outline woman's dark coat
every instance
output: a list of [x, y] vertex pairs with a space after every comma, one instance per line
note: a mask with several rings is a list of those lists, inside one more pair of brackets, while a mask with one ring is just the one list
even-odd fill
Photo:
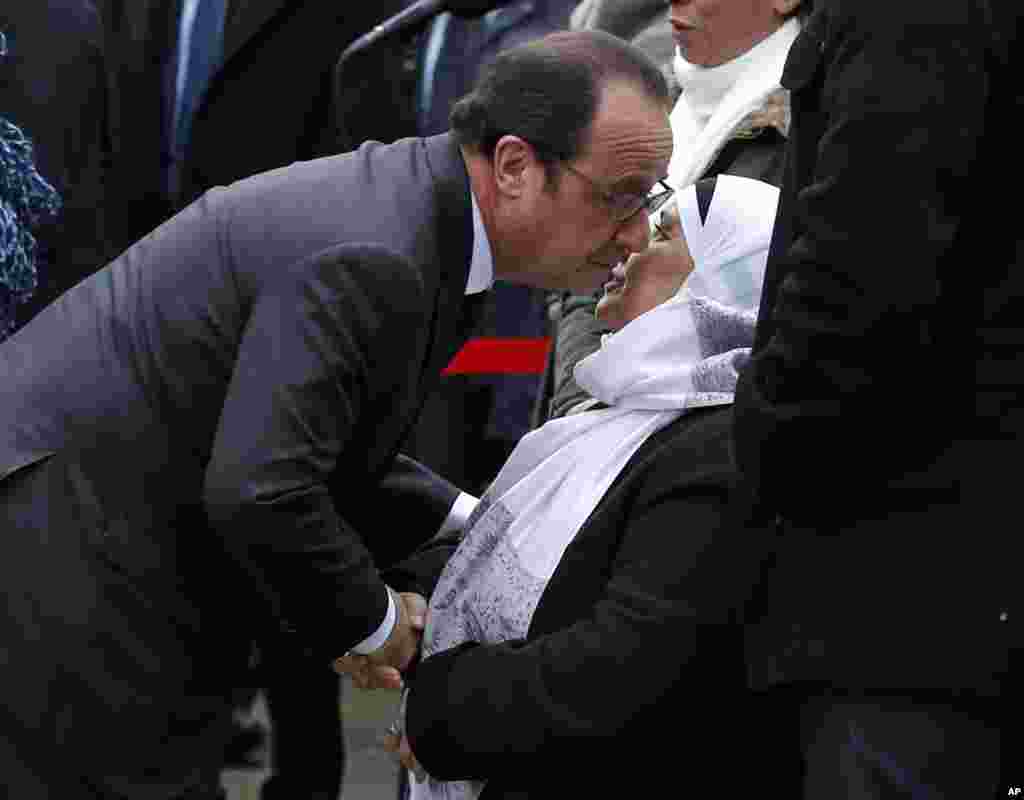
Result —
[[[763, 529], [753, 523], [753, 509], [734, 493], [729, 408], [691, 412], [650, 437], [624, 468], [570, 544], [542, 596], [525, 639], [485, 645], [468, 643], [425, 659], [416, 669], [408, 702], [407, 729], [413, 751], [431, 775], [441, 779], [488, 779], [483, 799], [569, 796], [621, 797], [638, 790], [645, 795], [678, 796], [680, 786], [727, 778], [725, 765], [739, 763], [753, 769], [759, 758], [746, 749], [757, 727], [757, 717], [745, 696], [739, 618], [766, 543]], [[431, 585], [411, 568], [408, 584], [426, 592]]]

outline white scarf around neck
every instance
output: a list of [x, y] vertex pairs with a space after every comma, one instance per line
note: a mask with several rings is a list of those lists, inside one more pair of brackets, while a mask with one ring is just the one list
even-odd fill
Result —
[[669, 182], [678, 189], [690, 185], [702, 177], [741, 122], [751, 113], [761, 108], [768, 96], [779, 89], [783, 70], [790, 48], [800, 31], [800, 22], [794, 17], [748, 51], [733, 60], [714, 67], [703, 67], [686, 62], [677, 49], [673, 65], [676, 76], [683, 91], [671, 113], [674, 147], [669, 169]]

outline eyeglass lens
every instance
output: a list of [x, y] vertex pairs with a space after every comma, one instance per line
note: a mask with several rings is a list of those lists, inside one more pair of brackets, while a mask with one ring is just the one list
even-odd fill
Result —
[[662, 191], [651, 190], [648, 194], [629, 198], [629, 207], [622, 207], [620, 221], [625, 222], [641, 211], [651, 214], [655, 213], [674, 194], [674, 190], [660, 181], [659, 185]]

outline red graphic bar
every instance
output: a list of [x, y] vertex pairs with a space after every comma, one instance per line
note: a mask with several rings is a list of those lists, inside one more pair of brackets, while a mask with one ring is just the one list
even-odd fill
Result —
[[550, 337], [482, 337], [469, 340], [455, 356], [443, 372], [442, 375], [464, 374], [542, 374], [550, 345]]

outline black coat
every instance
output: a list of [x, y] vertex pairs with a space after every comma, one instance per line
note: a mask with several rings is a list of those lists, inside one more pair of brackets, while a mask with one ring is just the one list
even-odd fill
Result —
[[200, 771], [219, 768], [221, 738], [230, 719], [231, 690], [243, 676], [255, 635], [282, 624], [325, 665], [374, 631], [384, 617], [387, 599], [376, 566], [406, 554], [437, 529], [455, 496], [442, 485], [429, 513], [407, 516], [374, 493], [384, 479], [389, 492], [402, 489], [388, 474], [425, 396], [463, 339], [472, 234], [468, 177], [455, 141], [445, 134], [298, 164], [210, 192], [49, 307], [0, 346], [0, 582], [5, 594], [0, 667], [4, 709], [0, 727], [46, 780], [80, 779], [133, 798], [164, 797], [160, 787], [187, 787]]
[[1022, 613], [1016, 537], [1016, 469], [1024, 436], [1024, 273], [1018, 220], [1010, 205], [994, 200], [999, 186], [1017, 185], [1021, 176], [1012, 130], [1022, 108], [1015, 60], [1021, 31], [1019, 5], [1001, 0], [884, 3], [825, 0], [792, 47], [782, 82], [792, 93], [793, 126], [776, 230], [771, 247], [754, 354], [736, 392], [736, 448], [743, 474], [780, 518], [782, 537], [775, 572], [763, 587], [764, 621], [751, 631], [753, 681], [760, 686], [807, 679], [878, 688], [968, 688], [996, 694], [1012, 647], [1020, 645]]
[[487, 779], [483, 798], [622, 797], [632, 790], [655, 796], [677, 796], [680, 784], [727, 781], [728, 765], [744, 764], [770, 784], [750, 744], [757, 736], [759, 719], [744, 692], [739, 620], [767, 540], [762, 529], [751, 523], [754, 509], [735, 493], [728, 408], [689, 413], [649, 438], [626, 465], [570, 544], [541, 597], [525, 639], [485, 645], [471, 642], [429, 657], [418, 665], [411, 684], [406, 723], [412, 749], [427, 771], [439, 779]]

